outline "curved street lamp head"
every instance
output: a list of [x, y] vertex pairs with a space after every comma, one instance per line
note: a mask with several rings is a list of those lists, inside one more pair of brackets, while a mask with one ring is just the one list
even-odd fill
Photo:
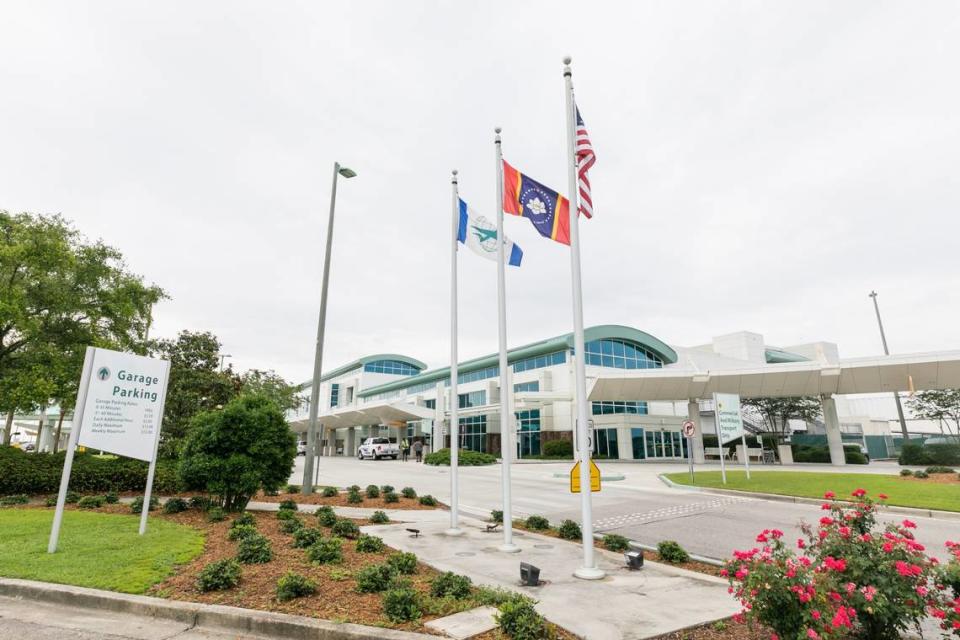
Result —
[[349, 168], [345, 167], [339, 167], [338, 173], [345, 178], [352, 178], [357, 176], [357, 173], [353, 170]]

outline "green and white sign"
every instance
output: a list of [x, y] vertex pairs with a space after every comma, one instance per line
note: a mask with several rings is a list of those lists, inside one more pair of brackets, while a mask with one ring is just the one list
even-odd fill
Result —
[[740, 410], [740, 398], [738, 394], [715, 393], [714, 398], [716, 413], [717, 434], [721, 445], [740, 438], [744, 435], [744, 428]]
[[153, 460], [160, 429], [169, 368], [168, 361], [98, 348], [93, 353], [93, 362], [79, 428], [79, 445], [146, 461]]

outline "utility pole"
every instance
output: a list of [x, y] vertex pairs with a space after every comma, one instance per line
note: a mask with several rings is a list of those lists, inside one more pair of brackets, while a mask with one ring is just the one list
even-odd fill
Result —
[[[887, 343], [877, 300], [878, 295], [876, 291], [871, 291], [868, 297], [872, 298], [878, 323], [880, 334], [885, 355], [890, 355]], [[909, 441], [909, 436], [903, 410], [898, 390], [893, 392], [904, 442]]]

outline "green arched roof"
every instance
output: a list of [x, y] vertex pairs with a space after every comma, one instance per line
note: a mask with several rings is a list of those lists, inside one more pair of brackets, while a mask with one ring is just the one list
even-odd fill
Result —
[[341, 375], [355, 369], [360, 368], [369, 363], [381, 360], [393, 360], [408, 364], [421, 371], [427, 368], [426, 364], [420, 361], [410, 357], [398, 354], [385, 353], [387, 354], [374, 354], [363, 357], [321, 375], [321, 382]]

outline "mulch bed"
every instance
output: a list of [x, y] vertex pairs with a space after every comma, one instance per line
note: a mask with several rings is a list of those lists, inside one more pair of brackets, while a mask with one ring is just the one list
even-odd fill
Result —
[[335, 497], [325, 497], [319, 492], [308, 495], [300, 494], [290, 494], [266, 495], [260, 492], [251, 501], [277, 503], [287, 500], [293, 500], [299, 504], [324, 505], [348, 507], [370, 508], [384, 510], [394, 509], [411, 510], [423, 510], [444, 509], [448, 508], [438, 502], [438, 506], [428, 506], [420, 504], [419, 498], [405, 498], [401, 496], [397, 503], [386, 503], [382, 496], [377, 498], [369, 498], [364, 495], [362, 503], [348, 503], [346, 492], [341, 492]]
[[649, 640], [769, 640], [773, 631], [756, 625], [738, 623], [729, 619], [722, 621], [708, 624], [688, 629], [657, 636]]
[[918, 478], [911, 476], [900, 477], [902, 481], [914, 483], [925, 483], [948, 484], [960, 484], [960, 474], [956, 473], [932, 473], [926, 478]]

